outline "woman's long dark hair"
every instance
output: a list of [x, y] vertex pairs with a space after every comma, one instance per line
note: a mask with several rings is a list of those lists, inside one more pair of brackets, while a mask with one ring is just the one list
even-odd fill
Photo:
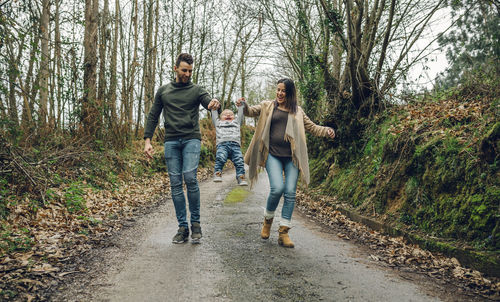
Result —
[[[285, 108], [287, 108], [288, 109], [290, 113], [295, 114], [297, 111], [298, 106], [297, 103], [297, 97], [295, 85], [293, 81], [294, 80], [292, 80], [288, 78], [284, 78], [279, 80], [278, 80], [277, 84], [283, 83], [285, 86]], [[277, 101], [275, 103], [277, 106]]]

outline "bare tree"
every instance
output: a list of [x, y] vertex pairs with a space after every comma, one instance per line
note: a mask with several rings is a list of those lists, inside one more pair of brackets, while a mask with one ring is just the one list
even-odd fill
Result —
[[[307, 2], [297, 0], [293, 3], [283, 3], [275, 1], [265, 1], [269, 24], [273, 29], [293, 71], [301, 81], [316, 81], [325, 89], [326, 98], [336, 102], [349, 102], [360, 116], [367, 116], [379, 110], [385, 95], [414, 62], [404, 61], [435, 13], [442, 5], [444, 1], [424, 1], [406, 0], [402, 1], [370, 0], [348, 0], [344, 1], [330, 0], [319, 0]], [[317, 113], [318, 106], [311, 105], [309, 113], [313, 115]], [[318, 104], [317, 100], [310, 99], [311, 103]], [[321, 93], [315, 97], [322, 98]]]
[[9, 85], [8, 88], [8, 104], [7, 108], [9, 119], [15, 128], [19, 124], [19, 120], [17, 112], [16, 91], [16, 84], [15, 86], [18, 70], [19, 70], [18, 65], [19, 59], [21, 52], [22, 47], [18, 47], [19, 51], [15, 54], [15, 46], [13, 45], [14, 41], [11, 39], [12, 33], [9, 32], [8, 28], [4, 28], [3, 32], [7, 33], [5, 39], [7, 50], [7, 69]]
[[98, 12], [99, 4], [98, 0], [86, 0], [85, 5], [85, 22], [84, 45], [84, 90], [82, 102], [82, 114], [81, 118], [83, 123], [83, 132], [91, 137], [96, 137], [100, 128], [100, 122], [99, 107], [97, 97], [97, 89], [96, 85], [97, 78], [96, 69], [97, 71], [98, 27], [99, 17]]
[[107, 77], [106, 78], [107, 60], [107, 52], [108, 40], [110, 39], [109, 18], [109, 0], [104, 0], [104, 5], [99, 17], [99, 71], [97, 93], [97, 98], [100, 103], [104, 103], [104, 99], [106, 95]]
[[[154, 8], [154, 0], [144, 1], [143, 31], [144, 46], [143, 78], [142, 81], [143, 83], [142, 88], [145, 92], [140, 94], [137, 113], [136, 132], [136, 137], [138, 134], [138, 130], [140, 125], [143, 109], [146, 114], [150, 109], [154, 95], [154, 70], [155, 62], [153, 61], [155, 58], [154, 53], [153, 40]], [[144, 94], [144, 109], [142, 107], [141, 101]], [[145, 113], [145, 118], [144, 122], [146, 122], [147, 117]]]
[[40, 80], [40, 91], [39, 114], [39, 120], [40, 128], [45, 131], [47, 121], [48, 109], [48, 96], [49, 88], [48, 84], [49, 74], [49, 29], [50, 7], [50, 0], [42, 0], [42, 12], [40, 20], [40, 31], [42, 36], [41, 41], [41, 49], [40, 72], [41, 77]]
[[118, 43], [120, 23], [120, 9], [119, 0], [115, 0], [115, 8], [114, 25], [113, 42], [111, 51], [110, 74], [110, 83], [108, 99], [108, 107], [110, 119], [108, 121], [108, 128], [112, 129], [118, 124], [116, 113], [117, 89], [117, 85], [118, 81], [117, 76], [117, 70], [118, 48]]
[[228, 102], [230, 102], [232, 97], [233, 92], [237, 86], [236, 81], [238, 77], [241, 77], [241, 92], [244, 96], [245, 88], [245, 81], [247, 75], [245, 71], [245, 66], [247, 63], [249, 51], [256, 41], [261, 38], [262, 23], [258, 20], [253, 18], [245, 18], [244, 21], [246, 22], [245, 29], [240, 39], [240, 50], [239, 59], [235, 68], [227, 97]]
[[33, 117], [33, 111], [35, 100], [35, 94], [32, 88], [35, 84], [33, 82], [33, 75], [35, 66], [36, 58], [36, 53], [40, 41], [39, 28], [37, 23], [33, 22], [29, 29], [30, 44], [30, 48], [28, 60], [28, 69], [24, 82], [21, 76], [18, 78], [21, 89], [23, 100], [21, 126], [23, 133], [30, 133], [29, 129], [35, 125], [32, 125]]
[[61, 51], [61, 43], [60, 20], [60, 6], [61, 0], [55, 0], [56, 9], [54, 19], [55, 25], [54, 38], [55, 42], [54, 51], [55, 71], [56, 83], [56, 89], [57, 109], [56, 124], [57, 128], [62, 129], [61, 125], [62, 123], [61, 119], [63, 110], [62, 93], [63, 84], [62, 64]]
[[135, 77], [138, 65], [139, 65], [138, 58], [138, 34], [139, 36], [138, 27], [138, 1], [134, 0], [133, 3], [131, 18], [131, 22], [133, 29], [133, 51], [132, 60], [130, 61], [128, 73], [126, 81], [127, 85], [126, 86], [125, 98], [123, 99], [124, 103], [124, 109], [125, 123], [127, 130], [127, 136], [131, 136], [132, 125], [133, 121], [133, 104], [135, 89]]

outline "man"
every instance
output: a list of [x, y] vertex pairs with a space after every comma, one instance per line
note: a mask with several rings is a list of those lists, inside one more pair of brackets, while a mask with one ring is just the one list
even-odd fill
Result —
[[175, 80], [159, 88], [155, 96], [154, 102], [148, 116], [144, 134], [145, 144], [144, 151], [148, 158], [152, 158], [153, 152], [151, 141], [162, 110], [165, 121], [165, 138], [164, 147], [166, 163], [170, 179], [171, 192], [179, 228], [173, 239], [173, 243], [183, 243], [187, 241], [189, 236], [186, 208], [186, 202], [183, 187], [183, 178], [187, 188], [187, 197], [189, 204], [192, 243], [199, 243], [202, 236], [200, 221], [200, 193], [197, 178], [197, 169], [199, 162], [201, 142], [201, 136], [199, 126], [199, 108], [200, 104], [208, 110], [220, 108], [220, 102], [216, 99], [212, 99], [204, 89], [190, 81], [193, 68], [193, 59], [191, 55], [183, 53], [178, 56], [174, 69], [176, 76]]

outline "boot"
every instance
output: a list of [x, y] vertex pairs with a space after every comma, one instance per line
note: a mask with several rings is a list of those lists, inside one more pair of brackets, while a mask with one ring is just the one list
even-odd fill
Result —
[[288, 233], [288, 232], [290, 228], [286, 226], [280, 226], [279, 229], [279, 233], [278, 244], [281, 246], [289, 248], [294, 248], [294, 244], [290, 239]]
[[270, 230], [273, 220], [273, 218], [267, 219], [265, 217], [261, 233], [261, 238], [264, 239], [268, 239], [270, 236]]

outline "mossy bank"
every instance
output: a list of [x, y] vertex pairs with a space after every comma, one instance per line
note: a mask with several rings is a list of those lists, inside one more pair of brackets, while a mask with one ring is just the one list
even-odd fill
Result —
[[469, 86], [419, 100], [407, 105], [394, 106], [365, 126], [361, 146], [355, 153], [354, 160], [347, 162], [339, 162], [334, 149], [326, 148], [310, 162], [313, 187], [319, 187], [324, 193], [337, 196], [339, 201], [348, 205], [351, 209], [405, 231], [430, 236], [463, 248], [490, 253], [497, 257], [500, 246], [499, 214], [500, 192], [500, 104], [498, 88]]

